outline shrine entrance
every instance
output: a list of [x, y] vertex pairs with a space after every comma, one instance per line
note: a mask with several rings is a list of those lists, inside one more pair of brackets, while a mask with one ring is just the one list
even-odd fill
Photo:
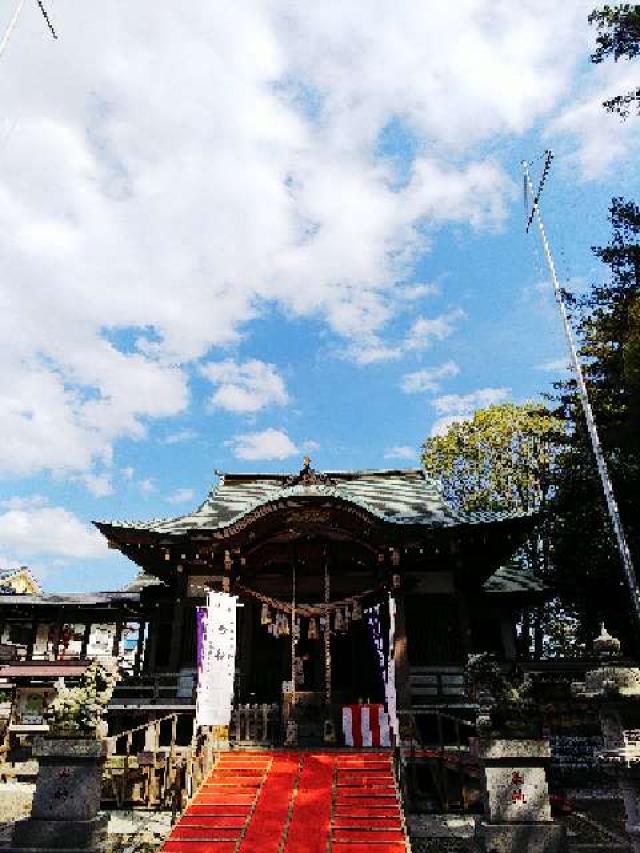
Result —
[[284, 732], [289, 720], [296, 721], [299, 743], [322, 743], [326, 721], [331, 721], [340, 741], [342, 707], [348, 705], [385, 703], [386, 664], [389, 649], [388, 586], [371, 549], [347, 535], [328, 537], [324, 514], [322, 536], [307, 528], [302, 532], [289, 527], [273, 531], [270, 538], [251, 551], [244, 550], [244, 561], [230, 588], [239, 598], [235, 702], [247, 705], [277, 704], [280, 709]]

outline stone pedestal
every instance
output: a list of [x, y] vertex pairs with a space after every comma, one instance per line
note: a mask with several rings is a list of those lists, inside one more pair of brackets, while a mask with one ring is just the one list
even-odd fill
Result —
[[472, 748], [480, 764], [485, 816], [477, 825], [477, 839], [482, 849], [498, 853], [525, 850], [535, 853], [558, 853], [567, 849], [564, 828], [552, 822], [546, 773], [546, 766], [550, 759], [549, 741], [534, 739], [503, 739], [487, 737], [474, 739]]
[[640, 730], [638, 726], [640, 722], [640, 707], [637, 701], [625, 700], [614, 701], [605, 699], [600, 708], [600, 717], [604, 746], [600, 759], [609, 772], [617, 778], [619, 790], [624, 804], [626, 817], [625, 829], [630, 837], [632, 848], [636, 853], [640, 853]]
[[102, 765], [105, 757], [105, 744], [96, 740], [62, 739], [53, 740], [37, 739], [33, 751], [34, 757], [38, 759], [39, 767], [32, 807], [31, 816], [15, 825], [10, 849], [23, 852], [27, 850], [100, 851], [106, 838], [106, 818], [98, 817], [100, 802]]
[[479, 821], [476, 831], [476, 839], [482, 850], [488, 853], [516, 853], [520, 851], [531, 853], [555, 853], [567, 850], [564, 829], [561, 825], [552, 823], [544, 824], [523, 823], [519, 824], [491, 824]]

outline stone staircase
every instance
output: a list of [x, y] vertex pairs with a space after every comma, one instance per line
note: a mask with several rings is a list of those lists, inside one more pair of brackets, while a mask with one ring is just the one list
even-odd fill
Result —
[[394, 774], [391, 750], [256, 751], [223, 752], [215, 767], [173, 829], [162, 849], [166, 853], [316, 853], [406, 853], [410, 848]]

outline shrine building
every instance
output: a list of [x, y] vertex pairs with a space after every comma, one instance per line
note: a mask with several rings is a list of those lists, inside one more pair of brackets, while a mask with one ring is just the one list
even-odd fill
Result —
[[[340, 708], [352, 703], [382, 702], [385, 697], [381, 661], [393, 658], [398, 715], [416, 706], [453, 708], [466, 704], [463, 669], [470, 652], [489, 651], [505, 662], [517, 658], [516, 624], [522, 611], [544, 598], [544, 587], [512, 559], [534, 524], [533, 516], [453, 511], [445, 502], [437, 484], [421, 470], [315, 471], [306, 457], [303, 468], [296, 474], [223, 474], [203, 503], [191, 514], [163, 520], [95, 522], [110, 544], [140, 567], [139, 575], [127, 591], [139, 594], [138, 668], [117, 690], [112, 713], [147, 715], [177, 708], [195, 711], [196, 611], [210, 589], [238, 596], [234, 707], [269, 706], [279, 718], [272, 739], [281, 738], [286, 720], [298, 714], [301, 741], [320, 738], [323, 719], [339, 720]], [[143, 685], [164, 677], [165, 688], [151, 697]]]

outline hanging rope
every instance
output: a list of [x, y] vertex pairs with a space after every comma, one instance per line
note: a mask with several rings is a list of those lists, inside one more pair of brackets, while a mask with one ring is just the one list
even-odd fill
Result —
[[[376, 587], [366, 590], [358, 595], [340, 600], [318, 604], [295, 603], [296, 614], [308, 618], [323, 616], [326, 611], [330, 613], [339, 608], [348, 607], [370, 596], [376, 595], [386, 589], [386, 585], [382, 583]], [[290, 614], [294, 609], [291, 602], [286, 602], [258, 592], [236, 582], [234, 585], [234, 589], [255, 599], [277, 611]]]
[[18, 2], [13, 15], [10, 21], [0, 44], [0, 58], [1, 58], [5, 50], [14, 31], [20, 14], [23, 8], [25, 0], [18, 0]]
[[[563, 295], [557, 276], [539, 205], [540, 196], [548, 173], [553, 155], [549, 149], [546, 153], [543, 174], [538, 191], [534, 198], [531, 213], [527, 222], [526, 231], [536, 216], [545, 258], [553, 285], [556, 300], [561, 316], [571, 360], [571, 364], [576, 377], [578, 392], [599, 474], [612, 527], [614, 531], [627, 585], [631, 596], [634, 616], [640, 624], [640, 599], [635, 572], [606, 463], [587, 389]], [[526, 160], [522, 162], [525, 185], [533, 196], [533, 188]]]

